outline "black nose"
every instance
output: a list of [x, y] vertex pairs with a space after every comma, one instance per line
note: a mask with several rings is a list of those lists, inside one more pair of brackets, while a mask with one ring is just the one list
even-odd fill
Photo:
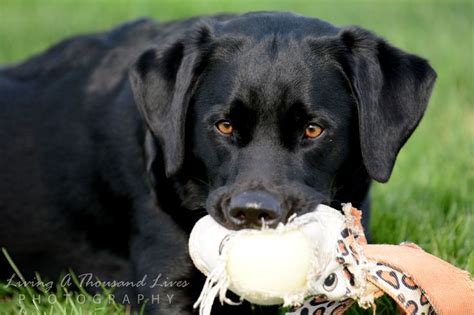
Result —
[[275, 227], [281, 220], [283, 216], [282, 208], [278, 199], [268, 192], [262, 191], [246, 191], [231, 198], [228, 213], [228, 219], [230, 223], [238, 228], [245, 228], [258, 227], [262, 226], [263, 222], [270, 227]]

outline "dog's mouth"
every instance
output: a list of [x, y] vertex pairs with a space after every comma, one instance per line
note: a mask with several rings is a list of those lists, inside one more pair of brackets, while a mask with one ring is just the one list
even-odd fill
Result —
[[215, 220], [228, 229], [237, 230], [248, 228], [259, 229], [263, 227], [274, 228], [280, 223], [286, 223], [290, 217], [303, 214], [312, 211], [321, 203], [326, 203], [326, 197], [322, 194], [306, 186], [302, 187], [293, 185], [283, 186], [278, 187], [266, 185], [259, 183], [252, 183], [229, 186], [223, 186], [215, 190], [210, 193], [206, 203], [206, 208], [208, 212]]

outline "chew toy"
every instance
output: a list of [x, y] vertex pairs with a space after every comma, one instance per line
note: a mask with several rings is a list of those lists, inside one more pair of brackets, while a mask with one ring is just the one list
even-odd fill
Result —
[[356, 301], [362, 308], [375, 307], [374, 300], [386, 293], [394, 299], [402, 311], [408, 314], [462, 314], [474, 311], [474, 285], [467, 272], [462, 271], [442, 260], [425, 252], [415, 244], [389, 245], [368, 245], [360, 222], [361, 212], [345, 203], [342, 212], [323, 205], [318, 206], [315, 211], [290, 219], [286, 225], [281, 224], [274, 229], [264, 228], [260, 230], [247, 229], [236, 231], [226, 229], [213, 220], [209, 215], [196, 222], [189, 240], [189, 253], [196, 267], [208, 277], [195, 307], [199, 307], [200, 315], [209, 315], [216, 296], [222, 303], [237, 304], [242, 301], [233, 301], [226, 297], [226, 291], [231, 290], [243, 299], [256, 304], [265, 305], [281, 304], [292, 309], [286, 315], [319, 314], [342, 314]]

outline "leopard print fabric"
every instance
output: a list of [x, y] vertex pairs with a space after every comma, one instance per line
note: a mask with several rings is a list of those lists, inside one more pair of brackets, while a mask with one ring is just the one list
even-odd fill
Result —
[[[431, 315], [436, 313], [422, 289], [418, 287], [412, 278], [397, 270], [383, 264], [377, 263], [370, 269], [368, 280], [394, 299], [405, 314], [410, 315]], [[323, 296], [319, 296], [311, 299], [304, 304], [304, 306], [294, 311], [287, 313], [287, 315], [324, 315], [343, 314], [355, 301], [349, 298], [341, 301], [329, 301]]]
[[[321, 294], [306, 301], [302, 307], [289, 311], [285, 315], [316, 315], [343, 314], [356, 301], [364, 308], [375, 307], [374, 299], [386, 293], [394, 299], [403, 313], [411, 315], [430, 315], [436, 313], [423, 290], [416, 285], [412, 278], [400, 271], [383, 264], [366, 261], [359, 244], [367, 244], [360, 222], [360, 213], [354, 213], [355, 209], [350, 213], [345, 212], [348, 219], [347, 227], [341, 231], [341, 236], [337, 243], [335, 262], [336, 267], [329, 268], [319, 275], [315, 286]], [[336, 286], [325, 286], [329, 281], [340, 286], [338, 292], [344, 293], [337, 295], [332, 294], [331, 289]], [[344, 290], [341, 292], [341, 285]], [[318, 286], [319, 282], [323, 284]]]
[[375, 266], [369, 269], [369, 273], [368, 280], [387, 294], [396, 301], [400, 308], [408, 315], [428, 315], [435, 314], [435, 312], [423, 290], [414, 282], [412, 278], [404, 274], [400, 271], [378, 262]]

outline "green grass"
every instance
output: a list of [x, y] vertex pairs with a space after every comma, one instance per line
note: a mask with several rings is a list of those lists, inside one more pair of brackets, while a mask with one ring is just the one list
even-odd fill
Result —
[[[209, 14], [217, 12], [241, 12], [259, 10], [285, 10], [322, 18], [338, 25], [356, 24], [375, 31], [400, 48], [422, 55], [429, 60], [438, 73], [438, 80], [427, 112], [419, 127], [400, 154], [390, 182], [383, 185], [375, 183], [373, 191], [372, 231], [375, 243], [398, 243], [405, 240], [416, 242], [426, 250], [470, 272], [474, 273], [474, 220], [473, 215], [474, 193], [474, 150], [473, 5], [471, 1], [385, 1], [247, 0], [233, 1], [211, 0], [205, 1], [191, 0], [181, 1], [163, 0], [159, 1], [95, 0], [71, 1], [58, 0], [40, 1], [16, 0], [2, 0], [0, 4], [0, 64], [20, 61], [33, 53], [37, 53], [64, 37], [80, 33], [105, 29], [123, 21], [141, 16], [149, 16], [162, 20], [167, 20], [199, 14]], [[80, 305], [72, 300], [60, 299], [53, 310], [50, 305], [25, 305], [28, 314], [92, 314], [97, 305], [91, 304]], [[15, 314], [19, 312], [18, 294], [26, 293], [2, 286], [0, 291], [0, 314]], [[126, 309], [116, 305], [101, 305], [98, 314], [126, 313]], [[377, 312], [389, 314], [394, 312], [393, 305], [384, 299], [378, 307]], [[361, 313], [353, 309], [352, 314]]]
[[[37, 273], [36, 277], [41, 284], [34, 289], [27, 286], [15, 288], [4, 283], [0, 283], [0, 314], [72, 314], [78, 315], [85, 314], [105, 315], [113, 313], [126, 315], [131, 314], [131, 309], [117, 303], [109, 297], [114, 293], [103, 287], [101, 293], [95, 294], [91, 294], [87, 292], [79, 285], [79, 281], [72, 271], [70, 273], [74, 283], [79, 290], [71, 291], [59, 284], [49, 287], [47, 280], [43, 280]], [[6, 250], [2, 248], [2, 253], [6, 258], [16, 275], [25, 283], [27, 283], [21, 272], [12, 260]]]

